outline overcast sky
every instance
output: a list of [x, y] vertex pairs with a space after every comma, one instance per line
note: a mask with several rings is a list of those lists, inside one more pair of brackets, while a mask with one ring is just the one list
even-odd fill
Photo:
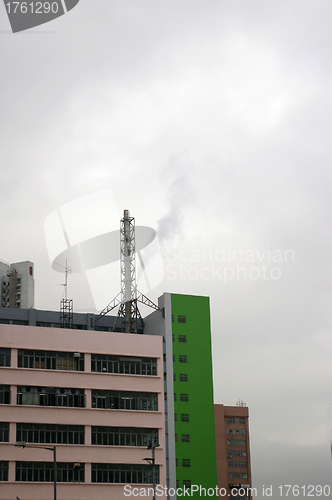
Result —
[[[154, 227], [159, 235], [164, 265], [164, 280], [148, 295], [155, 301], [164, 291], [211, 296], [215, 402], [233, 406], [240, 397], [249, 405], [253, 483], [262, 499], [262, 485], [274, 485], [273, 498], [279, 498], [279, 484], [318, 485], [331, 484], [331, 459], [330, 448], [332, 417], [331, 364], [331, 217], [332, 5], [330, 0], [167, 0], [81, 0], [72, 11], [50, 23], [22, 33], [12, 35], [4, 6], [0, 6], [1, 94], [1, 193], [0, 216], [1, 240], [0, 259], [10, 262], [29, 260], [35, 262], [35, 306], [41, 309], [57, 310], [63, 293], [63, 276], [51, 269], [45, 240], [44, 221], [50, 213], [68, 203], [106, 189], [111, 190], [119, 213], [93, 212], [97, 223], [114, 231], [114, 221], [126, 207], [136, 219], [136, 224]], [[74, 310], [91, 310], [91, 292], [82, 293], [83, 276], [70, 276], [69, 295], [74, 297]], [[113, 298], [113, 290], [105, 282], [105, 304]]]

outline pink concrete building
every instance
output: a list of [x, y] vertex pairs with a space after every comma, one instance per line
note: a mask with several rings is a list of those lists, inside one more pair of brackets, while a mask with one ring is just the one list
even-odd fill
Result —
[[14, 499], [18, 497], [22, 500], [53, 500], [53, 452], [43, 449], [14, 447], [16, 441], [24, 441], [36, 447], [56, 445], [57, 473], [57, 500], [118, 500], [129, 497], [124, 492], [125, 483], [138, 488], [152, 486], [152, 467], [143, 459], [151, 457], [151, 450], [146, 450], [152, 439], [160, 444], [156, 451], [155, 482], [166, 485], [165, 421], [164, 402], [163, 337], [156, 335], [132, 335], [107, 331], [75, 330], [6, 324], [0, 325], [0, 500]]

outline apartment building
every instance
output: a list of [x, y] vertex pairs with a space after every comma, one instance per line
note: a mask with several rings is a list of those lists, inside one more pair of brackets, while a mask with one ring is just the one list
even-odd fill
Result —
[[227, 497], [233, 500], [238, 499], [247, 500], [251, 499], [250, 490], [252, 486], [250, 456], [249, 427], [249, 411], [247, 406], [225, 406], [221, 404], [215, 404], [215, 411], [216, 447], [218, 483], [218, 487], [224, 489]]
[[[191, 488], [192, 499], [201, 497], [201, 492], [217, 486], [217, 477], [215, 437], [213, 389], [210, 317], [209, 297], [205, 297], [165, 293], [159, 300], [159, 305], [163, 312], [163, 319], [156, 311], [145, 318], [145, 332], [152, 335], [156, 333], [164, 337], [164, 381], [166, 424], [167, 457], [168, 487], [173, 488]], [[209, 498], [217, 498], [215, 494]], [[197, 486], [203, 490], [196, 490]]]
[[34, 264], [29, 261], [20, 262], [11, 264], [0, 261], [0, 306], [3, 307], [28, 309], [34, 307]]
[[[154, 473], [156, 483], [166, 484], [165, 429], [163, 360], [163, 340], [161, 336], [135, 335], [110, 332], [114, 318], [103, 318], [95, 332], [92, 315], [75, 315], [75, 328], [70, 330], [58, 328], [59, 314], [54, 312], [0, 308], [0, 496], [2, 500], [18, 497], [29, 500], [47, 500], [53, 498], [54, 463], [51, 451], [56, 445], [57, 479], [57, 500], [119, 500], [124, 498], [124, 485], [152, 485]], [[154, 470], [145, 459], [151, 457], [151, 450], [146, 450], [153, 440], [157, 444]], [[27, 448], [13, 446], [18, 442], [27, 442]]]

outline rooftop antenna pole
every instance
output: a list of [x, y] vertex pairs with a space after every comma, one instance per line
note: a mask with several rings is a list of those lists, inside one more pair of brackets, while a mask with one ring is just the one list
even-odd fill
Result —
[[137, 297], [136, 284], [135, 257], [135, 222], [134, 218], [130, 217], [129, 210], [124, 210], [124, 216], [121, 222], [121, 226], [120, 230], [121, 236], [120, 242], [121, 266], [121, 301], [124, 306], [125, 330], [126, 333], [131, 333], [132, 329], [133, 314], [136, 310], [136, 301]]
[[[64, 299], [61, 300], [60, 305], [60, 324], [61, 328], [72, 328], [73, 324], [73, 300], [67, 298], [68, 276], [71, 272], [71, 268], [68, 267], [66, 258], [65, 275], [65, 283], [63, 284], [65, 291], [64, 295]], [[57, 263], [61, 267], [65, 267], [61, 265]]]

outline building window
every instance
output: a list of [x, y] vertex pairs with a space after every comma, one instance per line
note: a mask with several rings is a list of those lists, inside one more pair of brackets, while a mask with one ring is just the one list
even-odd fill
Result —
[[84, 444], [84, 426], [80, 425], [41, 424], [33, 423], [17, 423], [16, 428], [16, 441], [25, 441], [31, 443], [41, 443], [64, 444]]
[[237, 456], [237, 451], [233, 450], [229, 450], [228, 453], [228, 458], [230, 458], [234, 456]]
[[239, 478], [246, 479], [248, 478], [248, 474], [246, 473], [240, 473], [239, 476]]
[[236, 432], [236, 434], [245, 435], [246, 433], [245, 429], [237, 429]]
[[0, 460], [0, 481], [8, 481], [8, 461], [6, 461]]
[[181, 421], [184, 422], [189, 422], [189, 414], [181, 414]]
[[175, 360], [175, 355], [173, 353], [173, 362], [175, 362], [176, 358]]
[[175, 437], [175, 442], [179, 441], [178, 440], [178, 436], [176, 432]]
[[179, 343], [185, 343], [187, 342], [187, 338], [186, 335], [179, 335], [178, 338]]
[[238, 478], [239, 477], [238, 473], [229, 473], [229, 478]]
[[227, 434], [236, 434], [236, 429], [232, 429], [228, 428], [226, 431]]
[[177, 415], [178, 414], [174, 413], [174, 420], [176, 423], [177, 419]]
[[5, 367], [10, 367], [11, 363], [11, 349], [5, 348], [0, 348], [0, 366]]
[[226, 423], [230, 423], [245, 424], [245, 419], [243, 418], [238, 418], [233, 417], [229, 418], [226, 418]]
[[176, 401], [176, 393], [174, 393], [174, 401]]
[[183, 363], [187, 363], [187, 356], [185, 355], [179, 355], [179, 362]]
[[11, 402], [11, 395], [10, 386], [8, 385], [4, 385], [0, 384], [0, 404], [10, 404]]
[[173, 373], [173, 381], [176, 381], [176, 375], [177, 374]]
[[182, 467], [188, 467], [192, 466], [190, 464], [190, 459], [182, 459]]
[[174, 322], [174, 315], [172, 313], [172, 322]]
[[157, 359], [155, 358], [133, 357], [109, 355], [103, 355], [91, 354], [91, 371], [94, 372], [113, 373], [141, 375], [150, 375], [157, 376]]
[[227, 445], [237, 445], [238, 442], [235, 440], [227, 440]]
[[172, 340], [174, 343], [175, 338], [174, 334], [172, 334]]
[[242, 456], [246, 457], [247, 455], [246, 451], [238, 451], [237, 454], [238, 456]]
[[84, 389], [69, 388], [47, 387], [19, 386], [17, 388], [17, 405], [34, 405], [45, 406], [68, 407], [85, 407], [85, 398]]
[[31, 265], [29, 268], [29, 273], [32, 277], [33, 273], [33, 270]]
[[15, 325], [26, 325], [26, 326], [28, 325], [28, 321], [24, 320], [12, 320], [12, 324]]
[[188, 434], [182, 434], [182, 442], [186, 442], [186, 443], [190, 442], [190, 435]]
[[176, 467], [178, 467], [178, 459], [176, 459]]
[[144, 428], [109, 427], [105, 426], [92, 426], [91, 431], [91, 443], [94, 445], [121, 446], [142, 446], [146, 447], [151, 444], [153, 440], [156, 445], [159, 441], [158, 434], [158, 429]]
[[43, 369], [54, 370], [84, 371], [84, 355], [72, 352], [63, 352], [31, 350], [20, 350], [18, 352], [18, 367], [23, 368]]
[[183, 480], [183, 486], [186, 488], [191, 488], [191, 480]]
[[0, 422], [0, 442], [9, 442], [9, 423], [7, 422]]
[[228, 462], [228, 466], [231, 467], [247, 467], [247, 462], [236, 462], [230, 461], [232, 462]]
[[120, 391], [92, 390], [92, 408], [116, 409], [125, 410], [135, 410], [154, 411], [158, 411], [158, 397], [157, 393], [134, 392]]
[[188, 402], [188, 394], [180, 394], [180, 401], [184, 402]]
[[[54, 466], [53, 462], [25, 462], [21, 461], [16, 463], [16, 476], [15, 480], [23, 482], [27, 481], [40, 482], [53, 482], [54, 478]], [[84, 482], [84, 478], [85, 464], [79, 463], [57, 462], [57, 482], [63, 482], [67, 483], [72, 482]]]
[[244, 440], [237, 440], [236, 443], [238, 446], [244, 446], [246, 445], [246, 441]]
[[180, 315], [178, 315], [178, 322], [181, 323], [186, 323], [186, 316]]
[[[152, 473], [152, 468], [150, 465], [132, 464], [117, 464], [91, 463], [91, 472], [92, 476], [91, 479], [92, 483], [112, 483], [135, 484], [152, 484], [153, 480]], [[155, 478], [157, 485], [159, 482], [159, 466], [155, 466]]]
[[183, 382], [187, 382], [188, 380], [188, 375], [186, 374], [180, 374], [180, 381]]

